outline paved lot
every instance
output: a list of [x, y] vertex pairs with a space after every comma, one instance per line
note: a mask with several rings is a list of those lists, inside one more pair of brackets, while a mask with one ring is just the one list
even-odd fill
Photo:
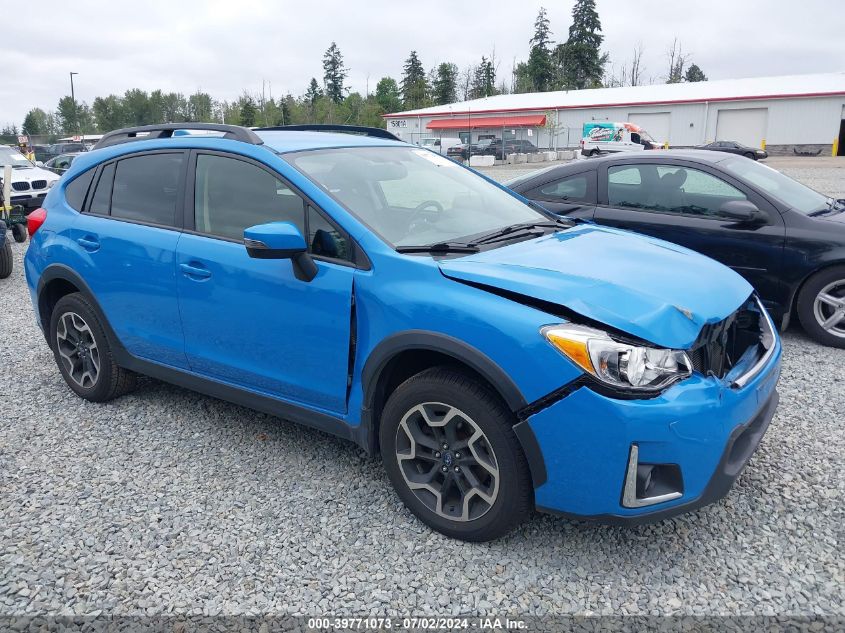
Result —
[[[103, 406], [86, 403], [67, 390], [33, 321], [21, 267], [22, 245], [15, 244], [16, 272], [0, 284], [0, 372], [0, 613], [195, 613], [218, 614], [301, 613], [497, 613], [528, 614], [573, 613], [845, 614], [845, 559], [842, 555], [845, 517], [845, 351], [819, 347], [796, 330], [786, 333], [781, 406], [761, 447], [729, 496], [718, 504], [660, 524], [629, 529], [593, 526], [539, 514], [509, 537], [490, 544], [471, 545], [449, 540], [424, 528], [399, 504], [379, 466], [350, 444], [251, 411], [147, 379], [133, 395]], [[832, 194], [845, 195], [841, 168], [807, 163], [786, 169]]]

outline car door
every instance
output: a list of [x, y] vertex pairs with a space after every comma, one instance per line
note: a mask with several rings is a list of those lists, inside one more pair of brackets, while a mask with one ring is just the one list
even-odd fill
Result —
[[[186, 231], [178, 247], [178, 297], [185, 337], [185, 350], [191, 369], [199, 374], [291, 401], [333, 412], [345, 412], [348, 380], [351, 324], [352, 285], [355, 268], [350, 261], [352, 241], [275, 172], [251, 159], [229, 154], [201, 151], [192, 154], [185, 208]], [[317, 276], [309, 282], [296, 278], [290, 260], [250, 258], [243, 243], [243, 230], [248, 227], [269, 222], [291, 222], [305, 235], [318, 268]]]
[[529, 190], [524, 195], [530, 199], [535, 201], [548, 210], [558, 214], [585, 219], [592, 219], [594, 214], [596, 202], [596, 170], [588, 170], [582, 172], [544, 180], [539, 183], [531, 185]]
[[176, 211], [182, 208], [187, 155], [182, 151], [157, 151], [129, 155], [98, 166], [83, 212], [76, 220], [71, 232], [79, 257], [76, 266], [91, 289], [112, 328], [128, 352], [142, 359], [182, 368], [187, 367], [177, 299], [175, 255], [181, 229], [181, 214]]
[[[748, 280], [770, 304], [783, 295], [779, 280], [785, 241], [785, 228], [781, 214], [764, 199], [738, 181], [706, 165], [681, 161], [672, 162], [633, 159], [599, 167], [598, 205], [594, 217], [597, 223], [629, 229], [682, 245], [711, 257], [731, 267]], [[732, 200], [748, 200], [758, 207], [763, 215], [761, 222], [739, 222], [721, 213], [720, 205]]]

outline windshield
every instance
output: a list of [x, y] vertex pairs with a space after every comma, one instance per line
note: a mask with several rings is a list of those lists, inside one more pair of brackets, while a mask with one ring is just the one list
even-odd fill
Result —
[[770, 195], [796, 211], [808, 214], [829, 208], [831, 204], [831, 199], [769, 167], [743, 157], [737, 157], [726, 160], [720, 163], [727, 171], [757, 186]]
[[31, 168], [35, 166], [24, 156], [17, 150], [7, 147], [0, 147], [0, 166], [10, 165], [14, 168], [19, 169]]
[[298, 169], [322, 187], [392, 246], [426, 245], [456, 241], [516, 224], [549, 220], [545, 216], [471, 171], [431, 151], [410, 147], [358, 147], [353, 148], [307, 151], [284, 156]]

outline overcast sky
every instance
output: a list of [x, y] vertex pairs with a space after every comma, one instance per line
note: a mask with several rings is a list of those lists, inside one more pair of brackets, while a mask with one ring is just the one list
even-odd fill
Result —
[[[68, 73], [74, 70], [76, 98], [91, 103], [96, 96], [121, 93], [130, 88], [184, 92], [207, 91], [216, 99], [236, 99], [245, 89], [257, 93], [265, 80], [275, 96], [285, 93], [303, 94], [312, 75], [322, 80], [321, 56], [332, 41], [337, 41], [349, 69], [348, 86], [363, 93], [386, 74], [398, 78], [410, 50], [416, 49], [426, 69], [446, 60], [464, 67], [495, 51], [500, 77], [510, 76], [514, 59], [526, 59], [534, 20], [540, 6], [547, 7], [555, 40], [565, 40], [574, 0], [427, 0], [418, 3], [399, 0], [296, 0], [150, 0], [143, 2], [80, 0], [1, 0], [0, 9], [4, 24], [16, 26], [0, 40], [0, 124], [20, 123], [31, 106], [54, 111], [59, 98], [70, 93]], [[845, 0], [596, 0], [605, 36], [604, 47], [616, 67], [629, 62], [636, 44], [643, 42], [645, 77], [660, 83], [666, 76], [666, 51], [676, 35], [684, 49], [711, 79], [839, 71], [845, 71]]]

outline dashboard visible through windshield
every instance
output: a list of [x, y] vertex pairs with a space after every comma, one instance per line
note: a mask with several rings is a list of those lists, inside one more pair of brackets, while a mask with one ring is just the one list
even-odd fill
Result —
[[428, 150], [410, 147], [355, 147], [348, 148], [300, 152], [284, 156], [287, 160], [319, 185], [393, 247], [421, 246], [460, 241], [510, 226], [549, 221], [548, 217], [483, 178], [448, 159]]

